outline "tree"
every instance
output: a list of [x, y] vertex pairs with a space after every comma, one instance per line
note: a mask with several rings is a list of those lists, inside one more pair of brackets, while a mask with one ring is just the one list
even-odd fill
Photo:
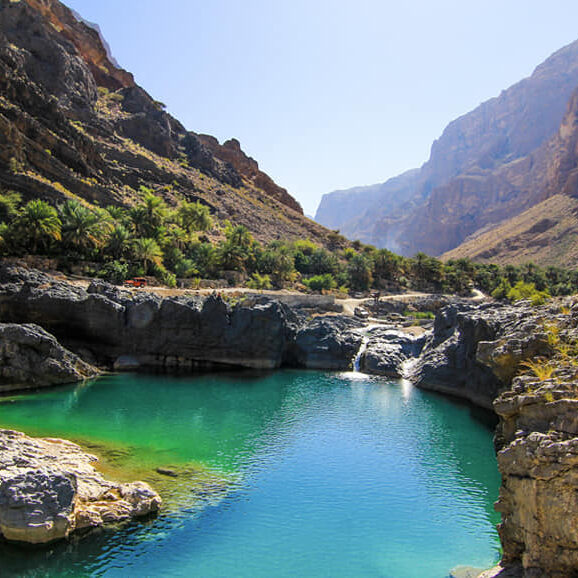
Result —
[[37, 253], [39, 248], [47, 249], [51, 241], [57, 241], [61, 240], [61, 222], [59, 218], [56, 209], [44, 201], [37, 199], [28, 202], [23, 208], [14, 222], [14, 230], [18, 239], [26, 246], [29, 247], [32, 253]]
[[373, 278], [371, 268], [371, 263], [368, 258], [360, 254], [356, 254], [349, 262], [347, 269], [350, 288], [357, 291], [364, 291], [370, 288]]
[[440, 284], [443, 280], [443, 264], [439, 260], [429, 256], [422, 252], [418, 252], [411, 261], [411, 271], [417, 283], [418, 287], [428, 284]]
[[107, 211], [101, 210], [99, 211], [90, 209], [76, 200], [69, 200], [59, 207], [60, 217], [62, 224], [62, 239], [65, 246], [78, 250], [81, 253], [104, 246], [113, 226], [111, 217]]
[[0, 193], [0, 222], [6, 222], [16, 217], [21, 201], [21, 195], [12, 191], [5, 191]]
[[153, 238], [158, 239], [160, 230], [165, 220], [168, 210], [164, 201], [159, 197], [153, 194], [151, 190], [141, 186], [141, 190], [144, 194], [141, 204], [140, 203], [130, 211], [130, 215], [138, 235], [144, 238]]
[[129, 231], [121, 224], [117, 224], [112, 230], [108, 238], [105, 248], [106, 253], [110, 255], [112, 258], [117, 260], [123, 258], [128, 253], [130, 240], [131, 236]]
[[339, 267], [338, 259], [331, 253], [325, 249], [319, 248], [312, 252], [310, 259], [310, 263], [309, 272], [315, 275], [320, 275], [328, 273], [331, 274], [335, 274]]
[[380, 249], [373, 254], [374, 268], [374, 274], [376, 278], [384, 280], [394, 281], [398, 280], [402, 272], [402, 259], [401, 257], [386, 249]]
[[286, 282], [291, 281], [295, 279], [295, 268], [293, 255], [287, 246], [276, 242], [269, 244], [266, 250], [262, 252], [258, 259], [257, 266], [259, 272], [269, 274], [277, 287], [283, 287]]
[[508, 295], [512, 288], [507, 278], [502, 278], [496, 288], [492, 291], [491, 296], [495, 299], [507, 299]]
[[303, 280], [303, 284], [307, 286], [311, 290], [320, 292], [324, 290], [330, 290], [335, 288], [337, 284], [334, 278], [331, 274], [327, 273], [326, 274], [314, 276], [308, 279]]
[[177, 219], [181, 226], [189, 233], [197, 231], [207, 231], [211, 229], [213, 225], [209, 207], [199, 202], [188, 202], [184, 201], [177, 209]]
[[156, 240], [149, 238], [136, 238], [132, 244], [132, 253], [136, 261], [142, 261], [144, 272], [146, 274], [150, 265], [156, 265], [160, 267], [162, 264], [162, 260], [163, 254], [161, 249]]
[[219, 258], [222, 268], [226, 270], [235, 270], [240, 271], [245, 268], [245, 264], [250, 257], [254, 244], [254, 240], [250, 232], [245, 226], [241, 225], [233, 227], [230, 225], [225, 229], [226, 241], [219, 247]]
[[218, 251], [215, 248], [211, 243], [201, 242], [197, 242], [192, 248], [187, 255], [191, 260], [194, 266], [203, 277], [211, 277], [217, 268], [219, 257]]

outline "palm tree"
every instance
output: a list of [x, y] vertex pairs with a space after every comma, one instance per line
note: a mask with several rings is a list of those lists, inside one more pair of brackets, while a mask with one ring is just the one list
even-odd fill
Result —
[[15, 192], [11, 191], [0, 192], [0, 222], [5, 222], [13, 218], [17, 215], [18, 210], [21, 200], [21, 195]]
[[112, 219], [126, 227], [130, 226], [131, 220], [129, 213], [124, 207], [109, 205], [105, 209]]
[[14, 223], [15, 230], [18, 236], [25, 244], [30, 246], [32, 253], [36, 253], [40, 247], [47, 248], [48, 244], [53, 240], [61, 240], [61, 222], [59, 218], [56, 209], [44, 201], [37, 199], [29, 202], [24, 206]]
[[79, 202], [75, 200], [69, 200], [59, 207], [62, 224], [62, 237], [64, 242], [68, 247], [76, 249], [81, 253], [97, 248], [103, 247], [112, 229], [112, 219], [107, 211], [103, 210], [92, 210]]
[[156, 240], [149, 238], [138, 238], [133, 241], [132, 248], [132, 252], [135, 259], [142, 262], [145, 275], [148, 270], [148, 266], [154, 264], [158, 266], [162, 265], [162, 260], [163, 254], [161, 249]]
[[227, 240], [233, 245], [242, 249], [247, 250], [252, 246], [254, 241], [253, 237], [248, 229], [243, 225], [239, 225], [226, 231]]
[[126, 253], [129, 247], [130, 233], [122, 224], [117, 224], [111, 232], [105, 247], [106, 252], [111, 255], [115, 259], [121, 259]]
[[183, 228], [189, 232], [198, 231], [207, 231], [211, 228], [213, 224], [209, 208], [198, 201], [193, 203], [184, 201], [177, 210], [177, 214], [179, 221]]
[[219, 256], [221, 265], [224, 269], [231, 270], [243, 270], [247, 261], [252, 255], [254, 243], [253, 237], [248, 229], [244, 225], [239, 225], [234, 227], [229, 224], [225, 230], [226, 240], [219, 248]]
[[163, 224], [167, 214], [167, 207], [165, 203], [161, 198], [156, 196], [148, 189], [142, 187], [141, 190], [145, 193], [142, 202], [132, 209], [130, 214], [135, 226], [137, 233], [146, 237], [152, 238], [157, 236], [159, 230]]

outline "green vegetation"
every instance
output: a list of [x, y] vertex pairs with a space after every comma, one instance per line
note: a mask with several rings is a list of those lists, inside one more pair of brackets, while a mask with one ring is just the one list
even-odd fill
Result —
[[435, 318], [435, 314], [431, 311], [422, 311], [424, 312], [416, 311], [412, 311], [406, 310], [403, 314], [405, 318], [406, 317], [412, 318], [417, 320], [420, 319], [433, 319]]
[[217, 221], [203, 202], [183, 202], [170, 206], [150, 189], [141, 186], [139, 202], [130, 208], [111, 206], [102, 209], [79, 198], [68, 200], [55, 207], [40, 199], [22, 203], [20, 195], [8, 191], [0, 192], [0, 250], [3, 255], [20, 256], [28, 254], [40, 254], [56, 258], [64, 270], [77, 264], [85, 264], [85, 271], [116, 283], [137, 275], [153, 275], [162, 283], [174, 287], [179, 279], [186, 279], [198, 286], [200, 279], [228, 279], [231, 284], [244, 284], [255, 289], [294, 287], [313, 292], [363, 292], [371, 290], [411, 290], [453, 293], [467, 295], [474, 286], [499, 299], [517, 300], [529, 299], [536, 304], [542, 303], [551, 295], [565, 295], [578, 292], [578, 272], [549, 267], [545, 270], [531, 264], [516, 267], [479, 264], [463, 259], [445, 263], [422, 252], [409, 259], [356, 241], [350, 244], [336, 231], [329, 233], [326, 248], [309, 240], [258, 242], [244, 225]]

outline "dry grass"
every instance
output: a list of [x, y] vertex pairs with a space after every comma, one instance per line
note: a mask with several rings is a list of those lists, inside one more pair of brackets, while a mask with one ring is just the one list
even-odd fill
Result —
[[[531, 261], [537, 264], [563, 266], [575, 266], [578, 260], [578, 200], [564, 195], [555, 195], [513, 218], [477, 236], [471, 238], [458, 247], [446, 253], [441, 257], [445, 260], [467, 257], [482, 262], [491, 262], [499, 264], [518, 264]], [[533, 229], [539, 222], [551, 221], [553, 225], [543, 231]]]

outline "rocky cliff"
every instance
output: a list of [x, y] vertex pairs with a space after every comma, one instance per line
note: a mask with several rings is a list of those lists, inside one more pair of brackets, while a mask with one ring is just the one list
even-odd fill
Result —
[[[406, 183], [399, 189], [391, 180], [376, 188], [372, 187], [365, 202], [359, 189], [325, 195], [316, 218], [321, 222], [340, 229], [346, 236], [397, 250], [409, 256], [420, 250], [432, 254], [439, 255], [459, 245], [469, 236], [517, 215], [557, 192], [573, 195], [576, 190], [574, 177], [575, 157], [567, 143], [574, 140], [573, 110], [575, 106], [573, 93], [578, 85], [578, 41], [555, 53], [535, 70], [533, 74], [471, 112], [452, 122], [432, 147], [430, 158], [412, 178], [400, 177]], [[351, 197], [357, 199], [358, 208], [351, 218], [339, 209]]]
[[438, 315], [433, 333], [410, 374], [417, 386], [466, 398], [479, 405], [493, 408], [501, 419], [495, 437], [502, 483], [496, 509], [503, 515], [499, 530], [503, 551], [502, 567], [482, 576], [565, 577], [574, 576], [578, 570], [578, 499], [578, 434], [576, 382], [578, 375], [576, 368], [578, 336], [578, 305], [570, 299], [534, 309], [524, 302], [514, 306], [491, 303], [476, 307], [448, 307]]
[[221, 145], [213, 138], [188, 131], [142, 88], [136, 85], [132, 76], [113, 62], [97, 30], [88, 25], [57, 0], [19, 0], [0, 2], [0, 187], [20, 192], [25, 200], [35, 197], [56, 201], [77, 197], [103, 205], [118, 204], [129, 206], [138, 200], [140, 186], [151, 188], [170, 204], [182, 199], [199, 200], [210, 207], [214, 215], [247, 226], [261, 242], [284, 238], [309, 238], [325, 243], [328, 231], [303, 216], [301, 207], [289, 194], [258, 168], [257, 162], [245, 155], [235, 139]]
[[[459, 246], [445, 254], [443, 258], [455, 258], [468, 257], [476, 260], [503, 263], [516, 263], [531, 261], [542, 264], [574, 267], [578, 266], [578, 251], [577, 247], [578, 233], [578, 90], [573, 93], [558, 132], [546, 143], [523, 161], [503, 168], [499, 174], [504, 184], [512, 193], [510, 197], [517, 207], [526, 209], [513, 217], [506, 219], [507, 211], [497, 214]], [[492, 203], [499, 212], [499, 205], [493, 196]], [[479, 186], [487, 186], [491, 192], [487, 178]], [[500, 188], [494, 187], [494, 191], [499, 192]]]
[[[313, 319], [265, 296], [249, 296], [234, 304], [229, 304], [217, 295], [162, 298], [153, 293], [124, 291], [102, 282], [93, 282], [87, 290], [52, 278], [45, 274], [16, 267], [5, 266], [0, 269], [0, 321], [14, 324], [35, 323], [51, 334], [45, 339], [57, 341], [89, 363], [115, 369], [160, 369], [172, 371], [190, 371], [200, 367], [226, 366], [270, 369], [284, 366], [331, 369], [349, 369], [363, 339], [357, 330], [363, 323], [337, 314]], [[45, 363], [53, 364], [55, 355], [46, 355]], [[26, 365], [22, 358], [19, 365]]]

